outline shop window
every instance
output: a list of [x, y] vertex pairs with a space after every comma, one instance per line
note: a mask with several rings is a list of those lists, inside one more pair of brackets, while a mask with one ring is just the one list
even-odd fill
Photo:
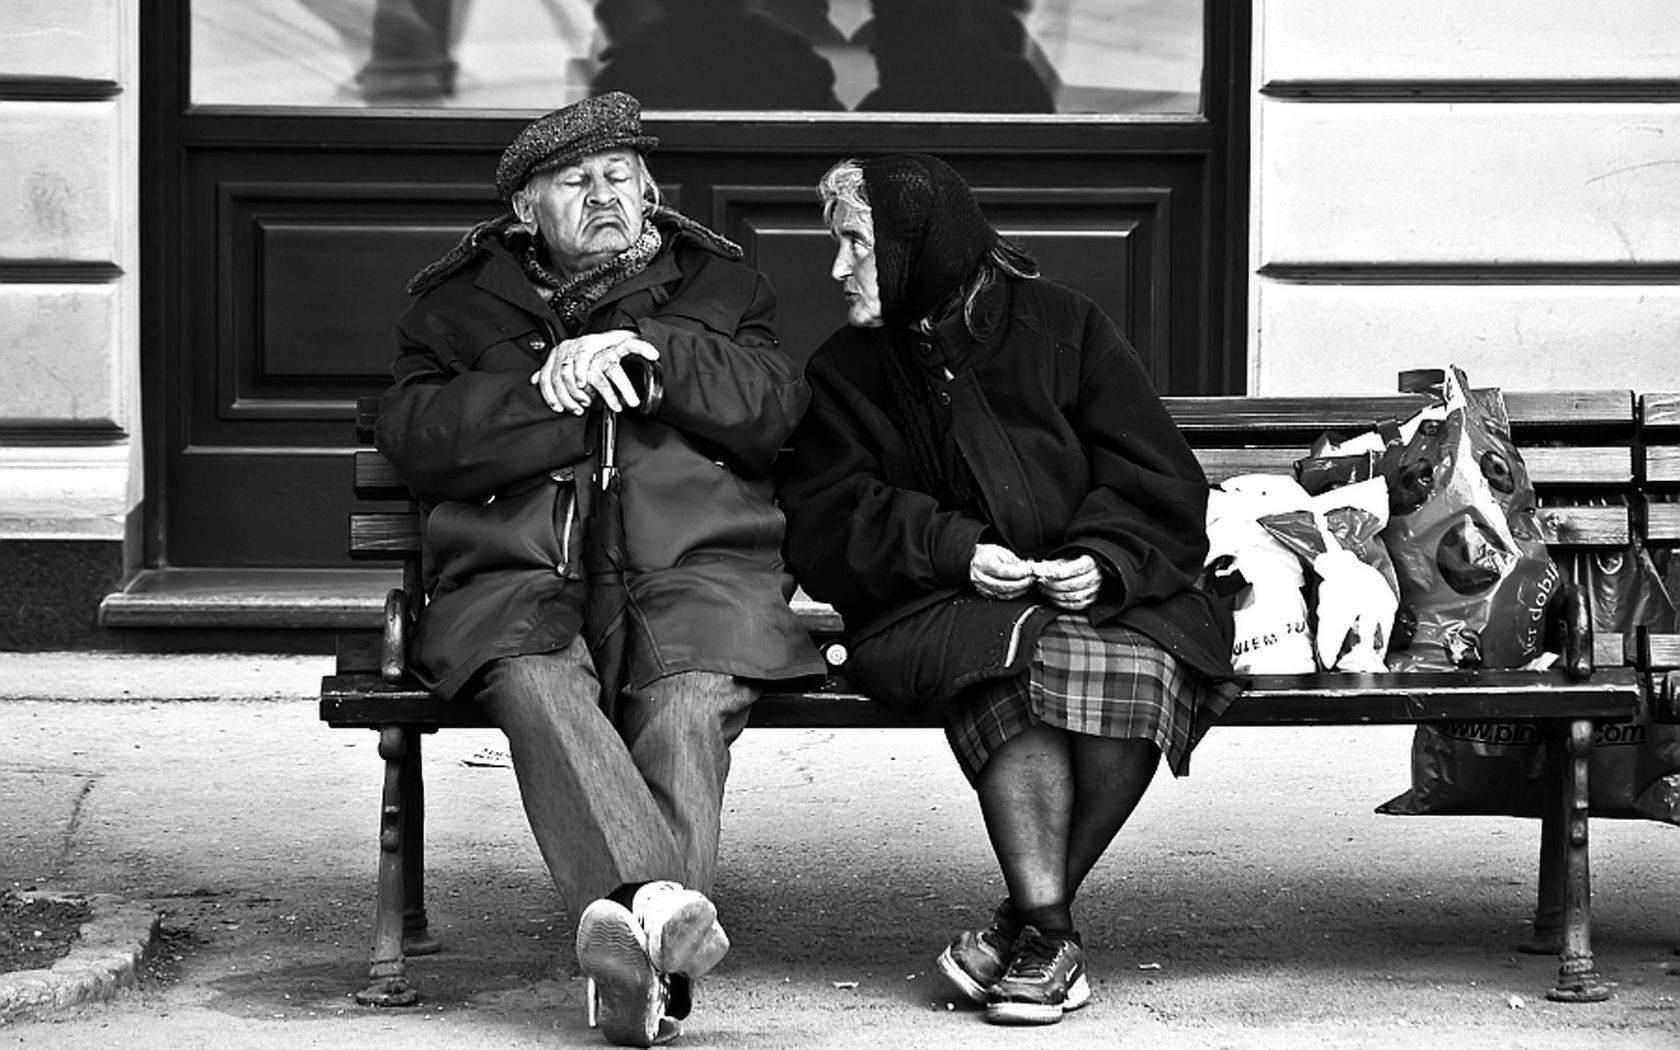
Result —
[[549, 109], [604, 90], [626, 89], [661, 111], [1179, 115], [1201, 111], [1204, 0], [263, 0], [192, 0], [192, 101], [197, 105], [393, 108]]

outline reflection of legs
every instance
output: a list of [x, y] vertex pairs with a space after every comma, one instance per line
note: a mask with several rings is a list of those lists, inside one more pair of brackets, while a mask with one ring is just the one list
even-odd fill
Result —
[[760, 691], [727, 675], [691, 672], [658, 679], [643, 690], [625, 692], [620, 707], [620, 728], [635, 764], [672, 837], [679, 866], [669, 877], [692, 889], [709, 894], [715, 873], [721, 807], [730, 761], [729, 747], [745, 726], [749, 709]]
[[620, 736], [597, 707], [598, 686], [586, 648], [579, 639], [566, 651], [501, 659], [489, 665], [479, 697], [492, 722], [505, 732], [528, 820], [554, 882], [576, 917], [587, 903], [628, 883], [681, 877], [682, 864], [666, 820]]

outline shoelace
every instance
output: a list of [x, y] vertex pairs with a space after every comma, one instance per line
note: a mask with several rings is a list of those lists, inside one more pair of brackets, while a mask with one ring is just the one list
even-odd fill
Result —
[[1062, 942], [1054, 942], [1034, 930], [1023, 935], [1016, 945], [1016, 951], [1009, 967], [1007, 977], [1041, 980], [1048, 976], [1061, 952]]

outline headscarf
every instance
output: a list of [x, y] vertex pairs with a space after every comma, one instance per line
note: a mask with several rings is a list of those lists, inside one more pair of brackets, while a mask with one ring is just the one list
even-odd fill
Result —
[[927, 359], [926, 342], [912, 328], [960, 308], [960, 291], [998, 242], [998, 234], [985, 218], [964, 180], [942, 160], [924, 154], [904, 154], [860, 161], [872, 217], [878, 289], [889, 350], [888, 411], [904, 435], [923, 488], [948, 507], [983, 513], [978, 504], [978, 488], [950, 430], [950, 410], [937, 396], [929, 379], [944, 362]]
[[926, 154], [901, 154], [860, 161], [873, 221], [878, 282], [885, 325], [898, 329], [918, 323], [955, 294], [997, 243], [998, 234], [984, 216], [966, 183], [947, 163]]

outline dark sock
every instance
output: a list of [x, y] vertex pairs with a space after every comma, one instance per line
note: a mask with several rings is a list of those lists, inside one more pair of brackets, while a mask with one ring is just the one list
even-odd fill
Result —
[[608, 899], [620, 904], [627, 909], [631, 909], [635, 893], [648, 883], [645, 882], [625, 883], [607, 895]]
[[994, 913], [994, 921], [999, 931], [1007, 939], [1012, 942], [1019, 933], [1022, 925], [1022, 921], [1016, 911], [1012, 899], [1005, 898], [1005, 907]]
[[1022, 907], [1017, 903], [1013, 908], [1016, 920], [1023, 926], [1030, 925], [1036, 927], [1041, 933], [1066, 935], [1072, 933], [1073, 929], [1070, 906], [1065, 902], [1035, 907]]

